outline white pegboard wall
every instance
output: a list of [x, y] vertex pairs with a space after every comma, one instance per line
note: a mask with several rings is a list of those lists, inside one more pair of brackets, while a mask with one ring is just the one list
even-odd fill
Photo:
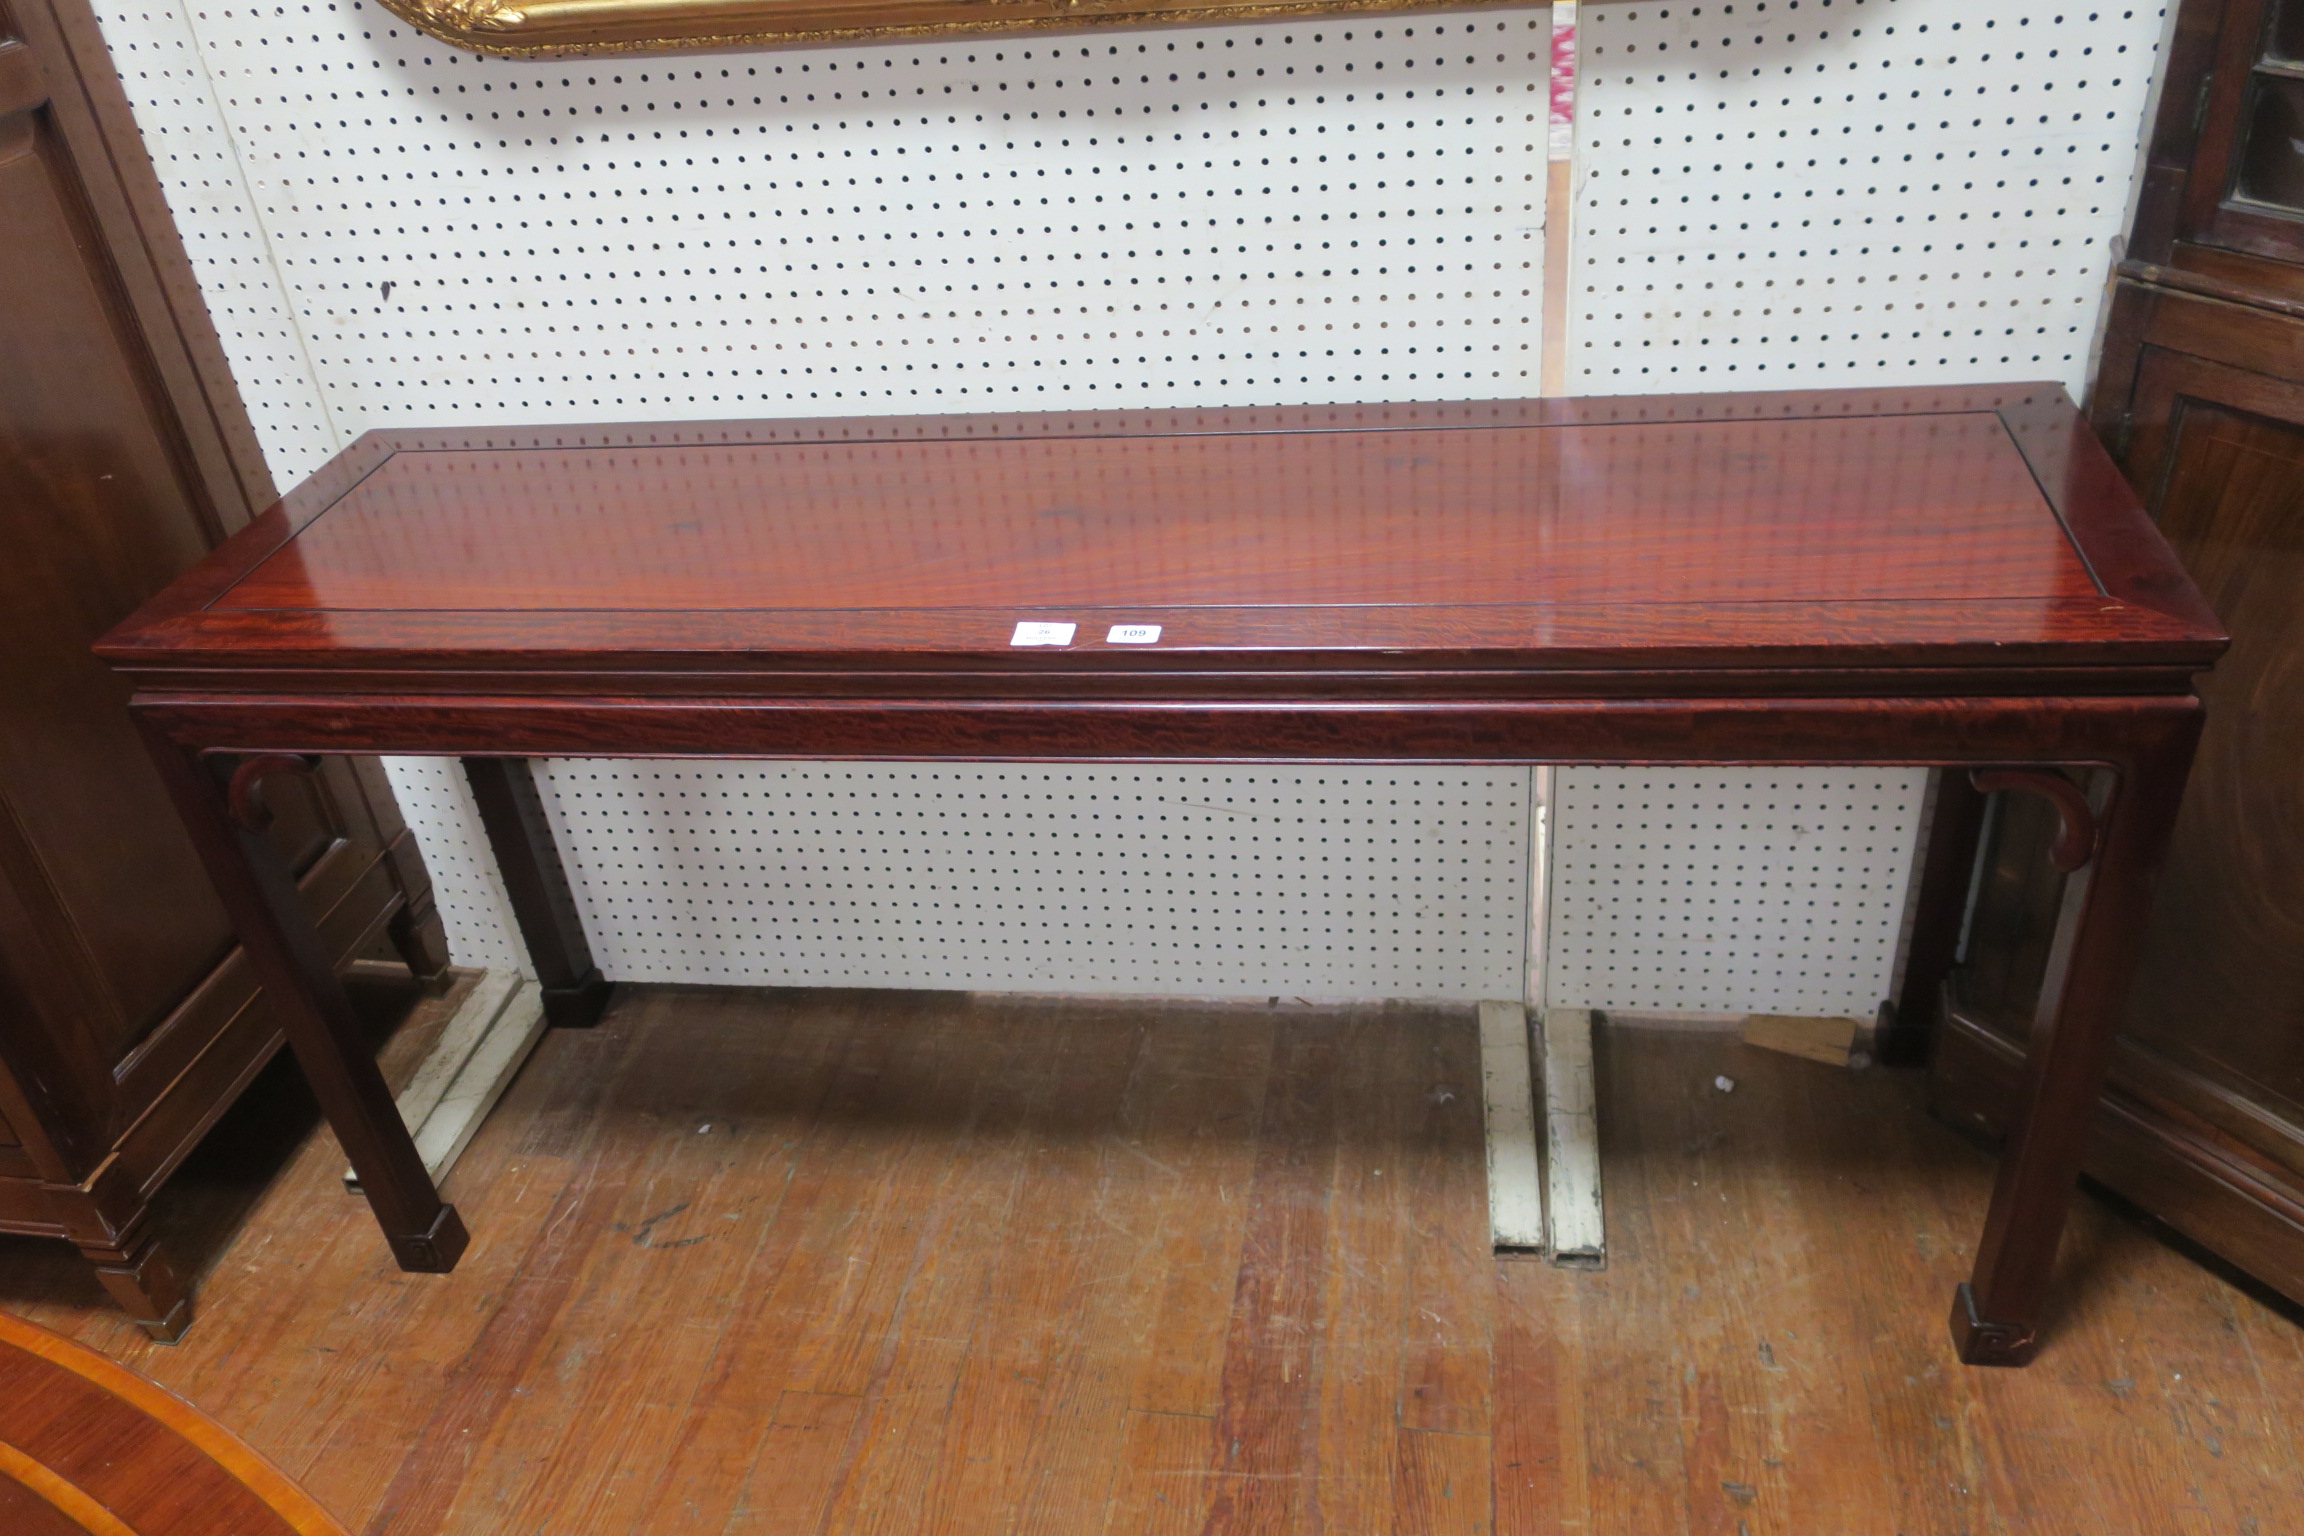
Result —
[[597, 964], [610, 979], [734, 984], [855, 985], [1200, 996], [1411, 997], [1462, 1000], [1519, 996], [1525, 949], [1530, 772], [1525, 769], [1394, 769], [1149, 765], [778, 762], [756, 764], [554, 759], [539, 777]]
[[[533, 62], [476, 57], [427, 39], [365, 0], [207, 9], [183, 18], [111, 4], [102, 19], [175, 206], [213, 203], [219, 113], [244, 170], [255, 217], [193, 241], [203, 281], [224, 304], [250, 252], [268, 251], [338, 440], [372, 426], [448, 420], [531, 423], [765, 415], [1493, 397], [1529, 392], [1539, 367], [1544, 9], [1491, 11], [679, 57]], [[306, 436], [302, 399], [258, 382], [253, 398], [292, 475], [328, 445]], [[287, 369], [266, 314], [244, 301], [223, 320], [236, 367], [261, 376]]]
[[284, 489], [344, 446], [322, 402], [322, 385], [305, 351], [303, 334], [277, 273], [238, 142], [208, 76], [192, 13], [173, 6], [99, 7], [100, 21], [211, 316], [270, 468]]
[[403, 814], [416, 831], [453, 959], [459, 965], [533, 973], [460, 763], [454, 758], [386, 757], [382, 761]]
[[2078, 396], [2085, 383], [2116, 239], [2125, 225], [2145, 108], [2164, 24], [2161, 6], [2043, 0], [1735, 0], [1731, 3], [1594, 5], [1583, 9], [1568, 367], [1579, 394], [2059, 379]]
[[1870, 1017], [1893, 984], [1927, 769], [1690, 769], [1644, 768], [1558, 773], [1554, 779], [1545, 989], [1550, 1006], [1673, 1012], [1755, 1012]]

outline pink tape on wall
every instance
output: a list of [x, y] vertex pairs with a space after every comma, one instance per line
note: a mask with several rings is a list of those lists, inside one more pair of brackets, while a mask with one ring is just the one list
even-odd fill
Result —
[[1576, 78], [1576, 0], [1555, 0], [1552, 10], [1548, 144], [1548, 159], [1556, 162], [1569, 160], [1572, 153]]

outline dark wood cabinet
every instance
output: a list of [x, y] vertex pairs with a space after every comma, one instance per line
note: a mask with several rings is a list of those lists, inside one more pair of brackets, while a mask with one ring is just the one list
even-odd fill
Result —
[[[0, 1132], [0, 1231], [53, 1235], [80, 1245], [112, 1291], [155, 1336], [172, 1337], [186, 1319], [182, 1290], [147, 1228], [150, 1195], [282, 1041], [126, 709], [127, 691], [88, 647], [270, 499], [270, 487], [91, 17], [72, 0], [0, 0], [0, 565]], [[391, 939], [414, 967], [435, 975], [446, 962], [420, 859], [372, 760], [273, 786], [273, 831], [338, 958]]]
[[[2304, 1301], [2304, 0], [2190, 0], [2181, 13], [2130, 256], [2119, 270], [2091, 418], [2233, 636], [2232, 651], [2204, 683], [2207, 726], [2157, 902], [2091, 1156], [2092, 1172], [2149, 1211], [2288, 1295]], [[1936, 1102], [1949, 1115], [1997, 1126], [2047, 954], [2060, 882], [2035, 855], [2055, 830], [2035, 806], [1993, 806], [1963, 963], [1954, 976], [1934, 1070]]]

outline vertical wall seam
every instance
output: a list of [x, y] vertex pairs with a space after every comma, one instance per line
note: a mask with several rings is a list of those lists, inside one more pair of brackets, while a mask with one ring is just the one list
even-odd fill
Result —
[[[264, 217], [256, 183], [249, 170], [239, 127], [232, 118], [209, 60], [210, 42], [201, 27], [206, 14], [185, 4], [179, 11], [195, 43], [194, 53], [209, 100], [223, 129], [238, 190], [253, 219], [264, 254], [265, 263], [294, 339], [297, 356], [329, 432], [331, 452], [340, 451], [350, 440], [337, 419], [336, 409], [316, 365], [303, 318], [284, 269], [270, 224]], [[283, 491], [295, 483], [302, 475], [274, 474]]]

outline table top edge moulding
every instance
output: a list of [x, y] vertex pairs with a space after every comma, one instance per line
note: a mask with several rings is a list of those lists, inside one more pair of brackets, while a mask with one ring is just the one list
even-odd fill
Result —
[[2223, 630], [2060, 386], [2018, 385], [1454, 403], [385, 431], [366, 434], [98, 645], [137, 686], [130, 706], [403, 1269], [451, 1269], [467, 1239], [417, 1158], [288, 877], [263, 835], [262, 780], [333, 752], [460, 755], [556, 1022], [596, 1018], [603, 995], [523, 756], [634, 756], [1494, 763], [1933, 764], [1959, 792], [2040, 794], [2055, 806], [2066, 895], [2015, 1119], [1970, 1282], [1954, 1298], [1951, 1330], [1963, 1361], [2022, 1365], [2040, 1344], [2058, 1235], [2201, 721], [2194, 680], [2226, 647]]

